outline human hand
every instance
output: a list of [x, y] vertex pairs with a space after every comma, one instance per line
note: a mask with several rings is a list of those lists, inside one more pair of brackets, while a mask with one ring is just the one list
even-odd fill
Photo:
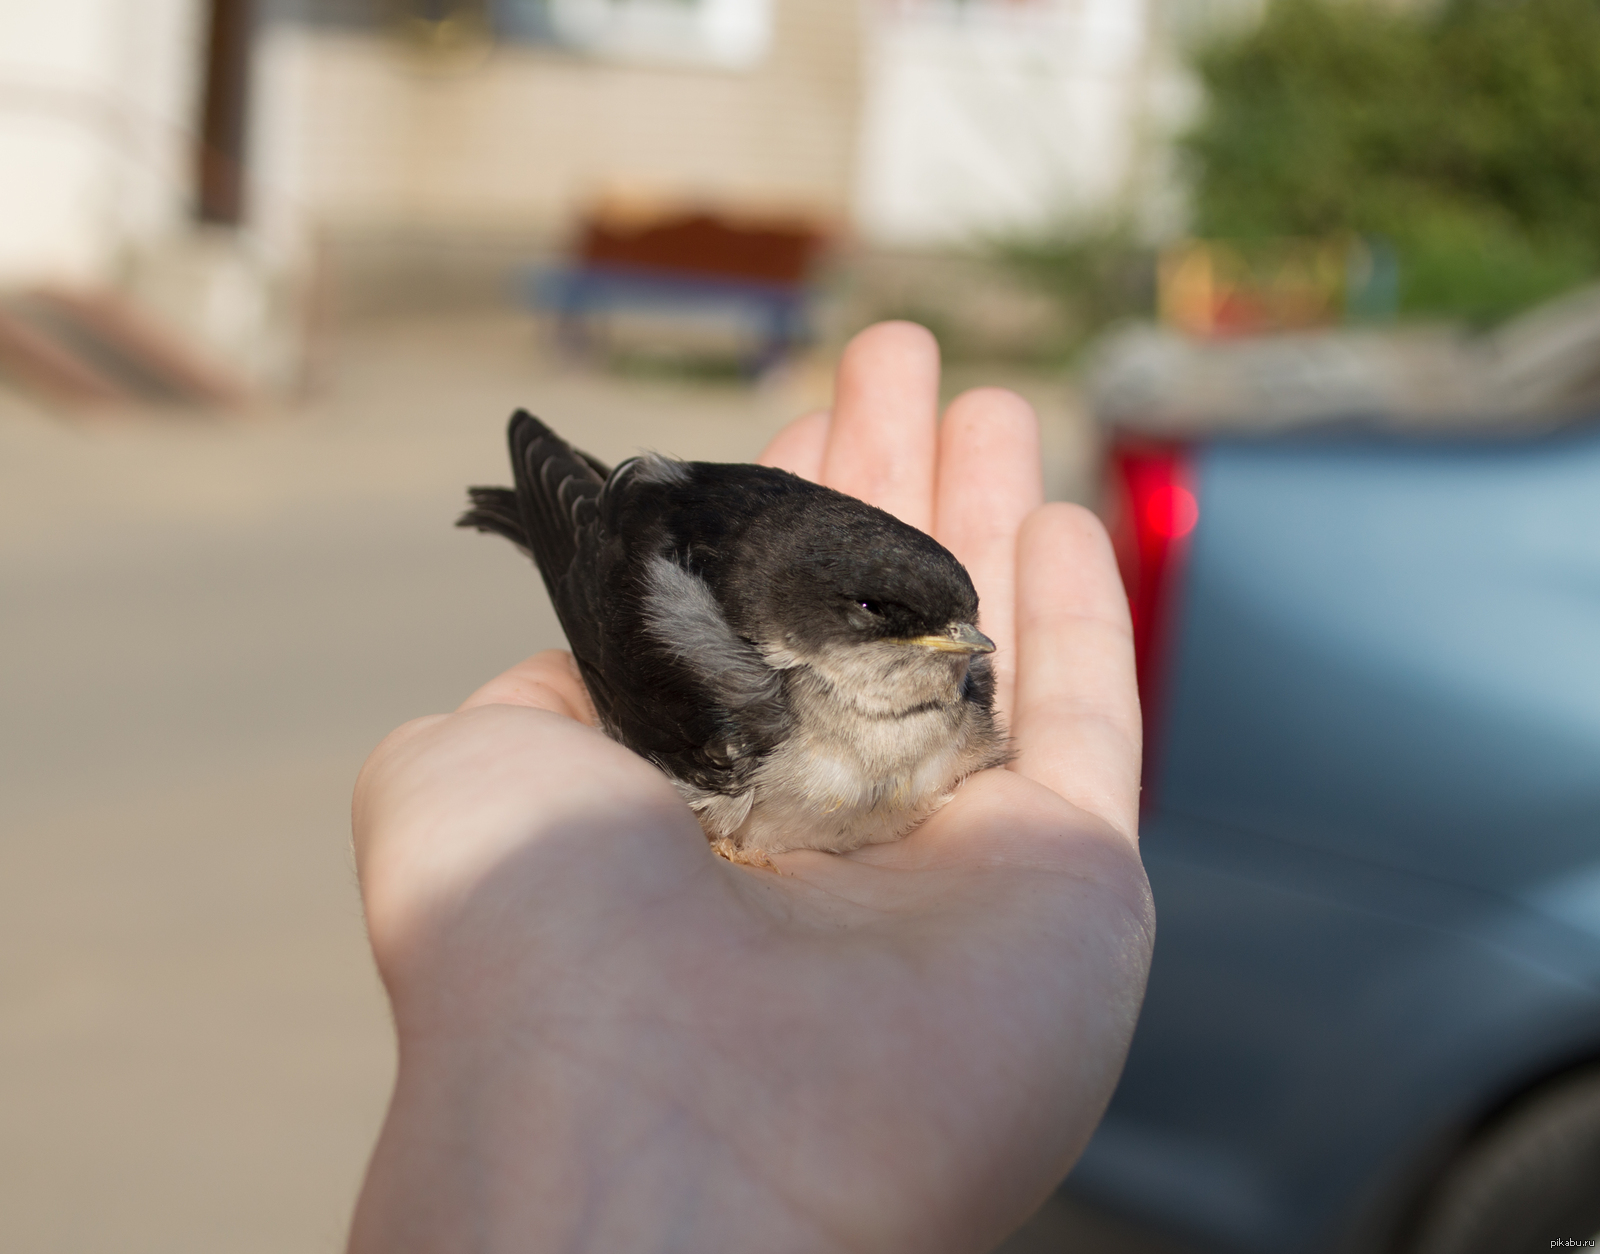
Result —
[[356, 787], [355, 840], [373, 950], [393, 1003], [401, 1056], [396, 1091], [355, 1218], [351, 1250], [835, 1251], [983, 1251], [1028, 1215], [1076, 1158], [1112, 1091], [1138, 1011], [1153, 929], [1148, 891], [1135, 849], [1140, 732], [1126, 604], [1102, 528], [1076, 506], [1042, 506], [1036, 420], [1020, 397], [990, 389], [963, 394], [937, 423], [937, 347], [922, 329], [890, 322], [861, 333], [845, 351], [834, 413], [807, 416], [780, 433], [764, 458], [878, 505], [935, 535], [965, 563], [975, 583], [1018, 756], [1009, 768], [980, 773], [907, 839], [836, 856], [807, 850], [776, 856], [777, 874], [715, 858], [694, 818], [659, 771], [594, 729], [592, 708], [567, 654], [543, 653], [492, 681], [455, 713], [407, 723], [375, 750]]

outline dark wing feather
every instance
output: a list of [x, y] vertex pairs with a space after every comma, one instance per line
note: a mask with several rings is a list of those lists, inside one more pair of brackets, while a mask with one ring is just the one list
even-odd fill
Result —
[[531, 552], [547, 582], [559, 615], [562, 611], [562, 586], [571, 574], [587, 531], [591, 534], [598, 521], [595, 506], [608, 473], [593, 459], [577, 451], [542, 422], [520, 409], [512, 418], [508, 432], [516, 494]]
[[694, 464], [662, 478], [638, 473], [641, 462], [626, 463], [611, 475], [602, 464], [570, 446], [540, 421], [520, 410], [512, 419], [509, 436], [516, 488], [472, 488], [472, 507], [458, 523], [505, 536], [528, 552], [539, 566], [557, 614], [602, 721], [612, 735], [678, 778], [715, 791], [738, 792], [746, 773], [777, 733], [782, 703], [773, 685], [754, 682], [747, 698], [726, 690], [730, 677], [747, 672], [760, 679], [768, 672], [753, 645], [738, 639], [717, 613], [727, 646], [714, 662], [715, 674], [656, 637], [650, 628], [648, 563], [652, 557], [679, 551], [678, 528], [692, 520], [709, 541], [713, 521], [737, 515], [715, 486], [702, 481], [703, 467]]
[[[612, 734], [680, 780], [710, 791], [736, 794], [746, 788], [750, 772], [790, 729], [783, 684], [753, 642], [738, 635], [694, 555], [731, 554], [751, 507], [746, 483], [729, 492], [708, 465], [648, 458], [622, 464], [611, 476], [600, 499], [600, 556], [607, 627], [600, 669], [610, 689], [595, 702]], [[671, 566], [676, 592], [661, 582], [659, 564]], [[762, 468], [744, 467], [758, 477], [767, 474]]]

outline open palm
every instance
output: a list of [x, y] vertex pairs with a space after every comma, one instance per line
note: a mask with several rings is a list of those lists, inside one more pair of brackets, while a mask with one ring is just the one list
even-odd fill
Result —
[[907, 839], [841, 856], [803, 851], [778, 856], [776, 874], [713, 857], [693, 816], [658, 770], [602, 735], [567, 654], [543, 653], [492, 681], [455, 713], [406, 724], [374, 752], [357, 787], [354, 831], [373, 948], [396, 1011], [401, 1073], [353, 1227], [352, 1250], [835, 1251], [983, 1251], [1023, 1219], [1073, 1162], [1110, 1096], [1137, 1014], [1153, 931], [1148, 892], [1135, 848], [1140, 736], [1126, 608], [1103, 530], [1085, 510], [1042, 503], [1036, 421], [1019, 397], [989, 388], [960, 396], [938, 422], [938, 350], [922, 329], [892, 322], [864, 331], [845, 352], [834, 411], [797, 420], [763, 458], [868, 501], [935, 535], [965, 563], [977, 587], [1017, 754], [1011, 767], [981, 773]]

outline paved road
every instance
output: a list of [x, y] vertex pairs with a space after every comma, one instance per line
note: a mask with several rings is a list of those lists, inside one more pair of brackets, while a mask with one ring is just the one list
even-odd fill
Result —
[[[551, 369], [515, 318], [373, 327], [341, 344], [325, 395], [295, 410], [219, 420], [144, 415], [65, 421], [0, 395], [0, 978], [0, 1248], [43, 1254], [310, 1254], [337, 1250], [394, 1068], [385, 1010], [366, 956], [347, 849], [348, 789], [366, 752], [394, 724], [447, 707], [509, 662], [561, 639], [535, 578], [509, 546], [449, 528], [465, 483], [503, 480], [502, 421], [514, 404], [532, 404], [604, 458], [646, 447], [718, 459], [746, 458], [809, 400], [806, 381], [769, 391], [606, 380]], [[1056, 491], [1081, 491], [1085, 443], [1060, 386], [1023, 381], [1044, 409]], [[1093, 1217], [1055, 1207], [1007, 1248], [1008, 1254], [1145, 1248], [1096, 1233]]]

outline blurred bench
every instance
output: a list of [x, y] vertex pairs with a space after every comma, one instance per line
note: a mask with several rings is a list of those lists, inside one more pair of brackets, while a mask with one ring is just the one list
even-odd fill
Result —
[[807, 282], [823, 242], [820, 231], [797, 224], [740, 225], [699, 210], [634, 224], [595, 216], [584, 221], [574, 259], [563, 265], [530, 271], [527, 294], [535, 305], [555, 314], [563, 341], [575, 350], [589, 347], [593, 318], [620, 308], [728, 312], [754, 329], [756, 346], [744, 364], [754, 374], [768, 368], [808, 335]]

